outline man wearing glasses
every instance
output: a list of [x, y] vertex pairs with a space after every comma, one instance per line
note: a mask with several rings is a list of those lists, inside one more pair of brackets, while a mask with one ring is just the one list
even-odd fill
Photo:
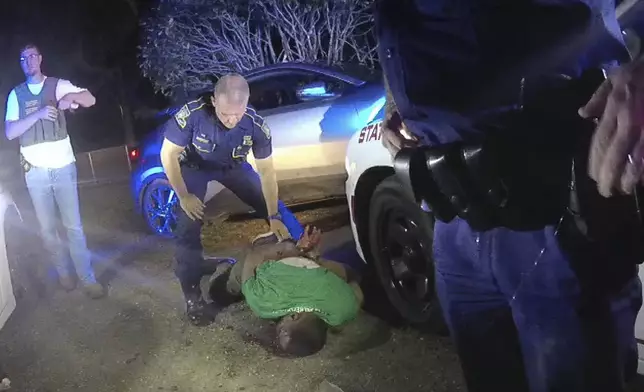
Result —
[[51, 256], [58, 273], [61, 286], [69, 292], [76, 287], [76, 280], [68, 268], [66, 247], [57, 233], [57, 212], [60, 218], [65, 229], [68, 247], [79, 281], [88, 297], [96, 299], [105, 296], [105, 289], [97, 282], [91, 263], [91, 257], [87, 246], [80, 215], [75, 158], [68, 134], [64, 112], [81, 107], [92, 107], [97, 99], [87, 90], [76, 86], [67, 80], [44, 76], [41, 69], [42, 56], [36, 45], [27, 45], [21, 51], [20, 63], [26, 78], [25, 82], [15, 87], [9, 94], [6, 107], [5, 130], [8, 140], [19, 139], [22, 164], [25, 171], [26, 182], [41, 229], [41, 235], [46, 249]]

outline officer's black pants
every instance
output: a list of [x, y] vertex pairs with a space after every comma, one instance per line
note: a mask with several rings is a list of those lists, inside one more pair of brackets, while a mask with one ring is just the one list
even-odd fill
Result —
[[[191, 220], [181, 208], [179, 209], [176, 233], [177, 237], [175, 255], [175, 273], [180, 281], [183, 292], [187, 300], [198, 300], [201, 296], [201, 291], [199, 286], [202, 276], [213, 273], [216, 266], [204, 261], [200, 235], [203, 222], [199, 220]], [[258, 175], [247, 162], [234, 168], [221, 170], [197, 170], [186, 167], [182, 167], [182, 173], [188, 192], [204, 200], [208, 182], [215, 180], [219, 182], [252, 208], [262, 217], [267, 217], [267, 211], [260, 180]]]

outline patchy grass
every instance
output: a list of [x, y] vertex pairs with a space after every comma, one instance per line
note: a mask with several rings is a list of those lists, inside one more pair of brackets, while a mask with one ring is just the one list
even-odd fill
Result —
[[[260, 219], [254, 219], [243, 221], [237, 221], [228, 219], [222, 220], [215, 219], [207, 221], [202, 230], [202, 242], [206, 251], [210, 252], [249, 244], [252, 239], [259, 234], [267, 232], [268, 228], [265, 222]], [[295, 213], [299, 221], [304, 225], [314, 225], [325, 231], [330, 231], [344, 226], [349, 224], [349, 214], [347, 205], [314, 209]]]

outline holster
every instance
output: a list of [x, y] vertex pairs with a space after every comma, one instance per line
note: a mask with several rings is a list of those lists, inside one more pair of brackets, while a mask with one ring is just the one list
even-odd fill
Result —
[[34, 166], [30, 164], [24, 157], [22, 153], [20, 153], [20, 163], [25, 173], [29, 172], [32, 168]]
[[[640, 202], [644, 196], [640, 188], [632, 195], [621, 195], [605, 198], [599, 194], [595, 183], [587, 174], [588, 153], [595, 125], [592, 121], [579, 118], [577, 112], [599, 84], [596, 75], [575, 79], [561, 77], [547, 78], [523, 85], [521, 100], [512, 110], [477, 120], [476, 127], [481, 130], [481, 141], [401, 150], [394, 159], [395, 171], [413, 197], [427, 203], [436, 219], [447, 223], [458, 216], [468, 222], [474, 231], [484, 231], [499, 227], [506, 227], [516, 231], [537, 230], [549, 225], [557, 226], [562, 247], [577, 260], [601, 260], [605, 269], [605, 260], [617, 257], [630, 262], [620, 264], [633, 266], [644, 259], [644, 227]], [[612, 273], [625, 275], [632, 274], [631, 268], [612, 267]], [[591, 265], [583, 266], [590, 276], [593, 261], [586, 261]]]

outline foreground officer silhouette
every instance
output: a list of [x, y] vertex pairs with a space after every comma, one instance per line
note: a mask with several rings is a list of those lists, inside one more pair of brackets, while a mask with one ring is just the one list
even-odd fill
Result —
[[[412, 194], [426, 201], [437, 219], [433, 238], [437, 292], [461, 361], [469, 392], [624, 391], [624, 384], [635, 375], [637, 363], [634, 323], [642, 302], [637, 266], [642, 260], [642, 226], [636, 198], [632, 196], [643, 172], [644, 70], [642, 60], [630, 63], [616, 18], [613, 0], [522, 1], [378, 0], [376, 14], [379, 55], [390, 93], [383, 142], [396, 157], [397, 176]], [[613, 66], [605, 83], [590, 83], [600, 67]], [[598, 125], [584, 118], [600, 118]]]

